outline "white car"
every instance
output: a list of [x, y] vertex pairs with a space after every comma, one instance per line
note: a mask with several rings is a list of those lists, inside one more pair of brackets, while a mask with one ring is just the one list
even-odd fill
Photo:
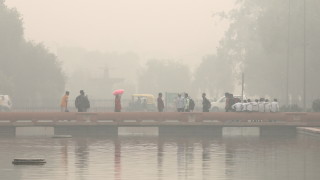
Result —
[[[214, 112], [221, 112], [225, 111], [226, 99], [226, 98], [227, 97], [224, 96], [220, 97], [217, 101], [211, 102], [211, 110], [209, 111]], [[237, 98], [239, 98], [241, 101], [242, 97], [241, 95], [235, 95], [232, 97]], [[245, 101], [246, 100], [246, 96], [244, 96]]]
[[4, 112], [3, 111], [7, 112], [11, 110], [12, 106], [12, 103], [10, 97], [7, 95], [0, 95], [0, 111]]

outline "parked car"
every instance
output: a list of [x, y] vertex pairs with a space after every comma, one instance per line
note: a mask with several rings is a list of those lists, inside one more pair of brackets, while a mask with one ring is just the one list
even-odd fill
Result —
[[[226, 98], [227, 97], [224, 96], [220, 97], [217, 101], [211, 102], [211, 110], [209, 111], [214, 112], [220, 112], [225, 111], [226, 99]], [[238, 99], [242, 100], [242, 96], [240, 95], [235, 95], [232, 97], [236, 98], [240, 98]], [[246, 96], [244, 96], [244, 100], [246, 100]]]
[[0, 111], [5, 112], [11, 111], [12, 105], [12, 103], [10, 97], [7, 95], [0, 95]]

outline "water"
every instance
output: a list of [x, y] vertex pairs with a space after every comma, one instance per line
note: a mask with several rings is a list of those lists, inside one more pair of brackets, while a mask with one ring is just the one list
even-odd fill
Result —
[[[320, 179], [320, 137], [314, 137], [307, 135], [298, 135], [293, 137], [238, 137], [234, 136], [226, 137], [184, 137], [132, 136], [121, 136], [116, 138], [100, 137], [77, 138], [65, 139], [13, 137], [13, 138], [0, 137], [0, 179], [9, 180], [25, 179], [40, 180], [46, 179], [53, 180], [86, 180], [90, 179], [143, 180], [184, 180], [188, 179], [193, 180], [213, 180], [252, 180], [316, 180]], [[40, 166], [12, 165], [11, 160], [22, 157], [46, 158], [47, 164]]]

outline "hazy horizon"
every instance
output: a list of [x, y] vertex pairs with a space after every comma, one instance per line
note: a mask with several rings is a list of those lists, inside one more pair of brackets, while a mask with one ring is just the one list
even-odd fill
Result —
[[228, 26], [227, 22], [218, 20], [212, 17], [215, 12], [228, 11], [234, 7], [234, 0], [221, 1], [215, 0], [204, 0], [200, 1], [182, 0], [170, 1], [166, 0], [162, 1], [138, 0], [133, 2], [115, 1], [107, 1], [97, 0], [93, 1], [75, 0], [64, 1], [60, 0], [51, 1], [47, 0], [31, 0], [27, 1], [19, 0], [6, 0], [5, 3], [9, 8], [16, 8], [23, 18], [26, 39], [36, 42], [42, 42], [53, 52], [62, 47], [79, 47], [84, 48], [90, 51], [113, 52], [133, 52], [139, 55], [140, 59], [144, 62], [149, 59], [155, 58], [164, 59], [172, 59], [194, 67], [200, 63], [203, 56], [214, 53], [219, 41], [223, 36]]

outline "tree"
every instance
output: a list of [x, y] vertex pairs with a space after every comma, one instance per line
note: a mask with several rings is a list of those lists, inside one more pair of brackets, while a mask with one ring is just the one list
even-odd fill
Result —
[[0, 27], [1, 31], [0, 38], [0, 71], [1, 79], [0, 93], [3, 93], [11, 95], [16, 107], [26, 103], [30, 103], [40, 105], [57, 104], [64, 89], [64, 76], [62, 72], [61, 67], [57, 60], [56, 56], [48, 51], [42, 44], [37, 44], [24, 40], [22, 21], [21, 17], [15, 9], [10, 9], [5, 5], [3, 0], [0, 0]]
[[[301, 103], [301, 99], [303, 91], [303, 51], [304, 47], [303, 34], [303, 18], [304, 14], [303, 9], [303, 1], [293, 0], [283, 1], [271, 0], [267, 1], [261, 0], [238, 0], [238, 8], [232, 11], [228, 14], [219, 14], [231, 21], [230, 26], [220, 44], [217, 53], [221, 52], [232, 60], [232, 64], [234, 72], [244, 72], [246, 75], [246, 93], [252, 95], [278, 97], [284, 101], [286, 96], [286, 83], [287, 75], [286, 68], [287, 58], [289, 58], [289, 92], [292, 103]], [[309, 0], [307, 4], [306, 20], [307, 48], [307, 86], [308, 102], [317, 97], [320, 90], [320, 83], [314, 83], [320, 74], [319, 67], [320, 63], [318, 59], [319, 53], [320, 36], [318, 32], [320, 31], [319, 11], [320, 3], [315, 0]]]
[[159, 92], [191, 92], [191, 74], [190, 70], [187, 66], [177, 62], [169, 61], [158, 60], [154, 59], [155, 60], [150, 60], [146, 63], [146, 67], [142, 69], [138, 79], [139, 87], [139, 93], [147, 93], [156, 94]]
[[216, 55], [211, 55], [209, 56], [204, 57], [200, 65], [196, 70], [194, 75], [195, 79], [193, 83], [193, 87], [198, 91], [201, 91], [197, 93], [206, 92], [208, 93], [212, 96], [216, 97], [216, 98], [222, 95], [226, 92], [232, 92], [233, 88], [233, 83], [234, 83], [232, 67], [229, 60], [227, 59], [222, 58], [221, 54], [219, 59]]

